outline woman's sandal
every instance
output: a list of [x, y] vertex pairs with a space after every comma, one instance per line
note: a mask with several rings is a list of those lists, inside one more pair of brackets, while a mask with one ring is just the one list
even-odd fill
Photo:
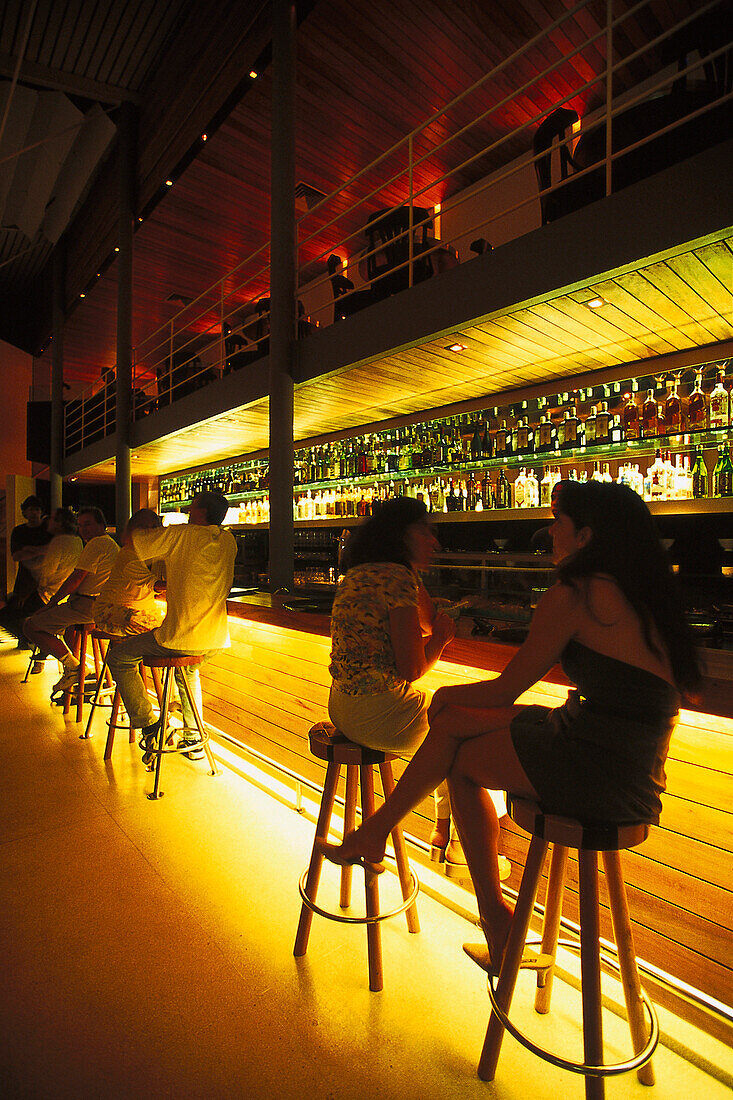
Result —
[[[496, 966], [492, 962], [488, 946], [484, 943], [463, 943], [463, 950], [479, 967], [492, 977], [498, 977], [501, 966], [501, 960]], [[544, 970], [552, 964], [552, 958], [548, 955], [539, 954], [529, 947], [525, 946], [519, 969]]]
[[318, 840], [316, 844], [319, 851], [324, 858], [333, 863], [340, 866], [361, 866], [365, 872], [375, 875], [382, 874], [386, 869], [384, 863], [368, 861], [362, 855], [356, 855], [352, 857], [345, 856], [342, 850], [342, 845], [331, 844], [323, 840]]

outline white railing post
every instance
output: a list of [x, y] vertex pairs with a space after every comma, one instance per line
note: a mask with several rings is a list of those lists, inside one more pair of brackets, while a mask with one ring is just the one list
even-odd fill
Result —
[[612, 114], [613, 92], [613, 13], [612, 8], [613, 0], [607, 0], [606, 5], [606, 120], [605, 143], [605, 191], [606, 197], [612, 193], [613, 164], [612, 159]]

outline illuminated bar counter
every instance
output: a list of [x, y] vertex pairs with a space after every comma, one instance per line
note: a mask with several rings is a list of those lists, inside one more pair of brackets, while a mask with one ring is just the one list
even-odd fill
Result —
[[[704, 651], [709, 671], [703, 709], [682, 711], [666, 763], [668, 785], [661, 822], [641, 848], [623, 853], [637, 953], [647, 966], [643, 978], [657, 1001], [719, 1038], [731, 1041], [731, 934], [733, 875], [733, 818], [730, 745], [733, 732], [733, 654]], [[294, 788], [298, 778], [317, 789], [322, 786], [325, 766], [309, 754], [307, 733], [311, 725], [327, 716], [330, 641], [328, 615], [272, 607], [269, 595], [240, 596], [229, 603], [232, 646], [207, 663], [202, 675], [206, 718], [233, 751], [254, 750], [261, 770], [282, 781], [284, 770]], [[513, 647], [475, 638], [457, 639], [445, 651], [444, 658], [420, 684], [428, 688], [486, 677], [501, 671], [514, 651]], [[505, 886], [517, 891], [529, 841], [507, 818], [502, 827], [501, 851], [512, 861], [512, 874]], [[556, 706], [565, 696], [567, 681], [558, 668], [520, 700]], [[432, 807], [426, 802], [405, 823], [407, 833], [427, 845]], [[567, 915], [577, 918], [577, 862], [569, 867]], [[655, 969], [673, 977], [677, 991], [654, 977]], [[609, 911], [604, 907], [603, 934], [611, 938]], [[704, 1006], [706, 997], [719, 1004], [717, 1009]], [[412, 857], [421, 858], [419, 844]]]

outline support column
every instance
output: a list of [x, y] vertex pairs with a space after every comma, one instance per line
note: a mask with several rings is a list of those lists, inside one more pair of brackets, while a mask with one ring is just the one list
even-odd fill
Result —
[[271, 169], [271, 322], [269, 368], [269, 457], [270, 531], [269, 542], [270, 580], [272, 589], [286, 587], [292, 590], [294, 553], [293, 542], [293, 368], [296, 332], [295, 165], [295, 127], [296, 25], [295, 4], [290, 0], [273, 0], [273, 86]]
[[49, 469], [50, 487], [50, 513], [62, 506], [62, 479], [64, 444], [63, 371], [63, 346], [65, 311], [65, 247], [61, 243], [53, 253], [52, 328], [51, 418], [50, 455]]
[[130, 449], [132, 370], [132, 278], [133, 234], [135, 211], [135, 139], [136, 113], [132, 103], [123, 103], [120, 108], [118, 138], [118, 191], [119, 197], [117, 315], [116, 412], [116, 476], [115, 481], [116, 521], [117, 531], [119, 536], [131, 514], [131, 474]]

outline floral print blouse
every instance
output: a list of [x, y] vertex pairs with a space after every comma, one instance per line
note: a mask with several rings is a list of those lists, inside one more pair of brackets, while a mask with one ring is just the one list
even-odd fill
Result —
[[333, 604], [331, 624], [332, 645], [330, 671], [336, 688], [347, 695], [374, 695], [403, 685], [405, 681], [397, 673], [390, 631], [389, 612], [396, 607], [418, 607], [418, 581], [414, 573], [403, 565], [387, 562], [376, 562], [353, 567], [340, 581]]

